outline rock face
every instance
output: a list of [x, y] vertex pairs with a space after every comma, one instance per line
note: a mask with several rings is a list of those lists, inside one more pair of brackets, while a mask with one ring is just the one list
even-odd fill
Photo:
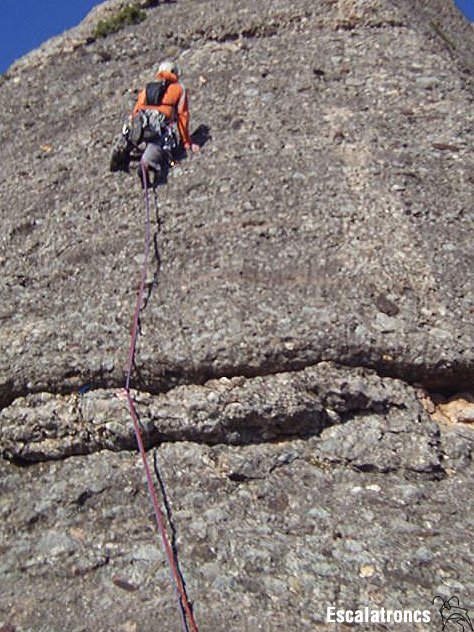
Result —
[[[0, 630], [143, 631], [180, 629], [175, 597], [157, 540], [126, 406], [115, 394], [122, 385], [142, 250], [144, 223], [143, 198], [135, 175], [108, 173], [110, 146], [137, 93], [165, 55], [178, 57], [190, 95], [193, 129], [210, 130], [202, 154], [179, 163], [157, 195], [154, 259], [150, 271], [133, 384], [147, 447], [154, 452], [168, 495], [180, 560], [201, 632], [335, 629], [325, 622], [328, 605], [347, 610], [363, 606], [430, 611], [441, 622], [432, 597], [459, 595], [464, 608], [474, 607], [471, 549], [472, 475], [473, 292], [472, 281], [472, 108], [473, 30], [449, 1], [339, 0], [255, 3], [248, 0], [142, 2], [148, 19], [99, 41], [91, 37], [97, 22], [123, 6], [112, 0], [95, 9], [82, 24], [16, 63], [0, 80], [1, 182], [0, 422], [1, 552]], [[466, 402], [455, 420], [451, 401]]]

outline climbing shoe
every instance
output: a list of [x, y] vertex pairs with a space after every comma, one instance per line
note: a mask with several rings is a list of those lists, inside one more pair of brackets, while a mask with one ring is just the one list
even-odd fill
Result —
[[116, 142], [112, 150], [109, 167], [111, 172], [121, 171], [128, 171], [129, 167], [130, 159], [130, 146], [126, 138], [125, 139], [122, 135]]

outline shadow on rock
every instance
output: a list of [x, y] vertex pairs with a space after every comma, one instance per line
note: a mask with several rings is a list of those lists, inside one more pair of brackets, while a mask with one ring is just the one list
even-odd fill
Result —
[[194, 143], [198, 144], [201, 148], [207, 144], [212, 138], [210, 131], [210, 127], [205, 124], [201, 124], [192, 134], [191, 136]]

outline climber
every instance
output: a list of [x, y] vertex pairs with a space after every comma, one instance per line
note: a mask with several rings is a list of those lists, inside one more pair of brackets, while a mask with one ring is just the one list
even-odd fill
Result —
[[[187, 94], [185, 88], [179, 81], [180, 70], [175, 62], [167, 60], [161, 63], [156, 74], [156, 81], [149, 83], [139, 94], [132, 114], [122, 132], [122, 137], [113, 149], [110, 166], [111, 172], [121, 169], [128, 170], [131, 151], [143, 141], [147, 144], [142, 157], [148, 184], [150, 184], [150, 172], [154, 173], [154, 184], [160, 180], [165, 163], [171, 161], [177, 144], [174, 129], [175, 124], [184, 150], [190, 150], [194, 153], [200, 150], [200, 146], [192, 142], [189, 131], [189, 114]], [[141, 179], [142, 171], [140, 164], [138, 171]]]

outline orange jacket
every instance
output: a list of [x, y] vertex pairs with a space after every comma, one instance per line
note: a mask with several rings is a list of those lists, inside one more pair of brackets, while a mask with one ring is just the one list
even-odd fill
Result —
[[162, 105], [156, 106], [146, 104], [146, 89], [140, 90], [133, 112], [134, 115], [140, 110], [150, 109], [151, 110], [158, 110], [164, 114], [169, 120], [176, 121], [181, 140], [185, 147], [191, 145], [191, 140], [189, 130], [189, 123], [190, 117], [189, 113], [187, 96], [185, 88], [180, 84], [176, 75], [168, 72], [156, 73], [156, 79], [160, 80], [164, 79], [170, 82], [162, 99]]

